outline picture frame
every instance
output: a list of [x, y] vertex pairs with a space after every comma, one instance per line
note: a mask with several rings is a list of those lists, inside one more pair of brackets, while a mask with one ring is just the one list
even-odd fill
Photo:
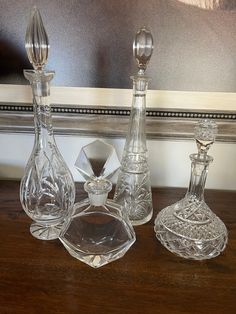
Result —
[[[193, 126], [197, 120], [207, 118], [213, 118], [218, 122], [219, 130], [218, 141], [231, 142], [236, 142], [236, 126], [235, 122], [236, 118], [235, 106], [236, 102], [236, 93], [181, 92], [179, 91], [157, 91], [151, 90], [147, 92], [147, 109], [146, 130], [148, 139], [185, 139], [192, 138]], [[126, 135], [132, 98], [132, 90], [124, 89], [75, 88], [69, 87], [52, 87], [51, 94], [54, 129], [56, 134], [69, 135], [75, 135], [103, 137], [123, 137]], [[33, 109], [31, 97], [31, 90], [29, 86], [19, 85], [6, 85], [0, 85], [0, 132], [27, 133], [33, 133]], [[219, 106], [224, 106], [225, 110], [218, 110]]]

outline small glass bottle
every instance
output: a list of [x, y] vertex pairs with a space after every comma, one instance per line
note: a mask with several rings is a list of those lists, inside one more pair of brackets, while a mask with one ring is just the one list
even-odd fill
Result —
[[152, 217], [153, 212], [151, 186], [150, 179], [150, 173], [147, 158], [146, 133], [145, 130], [146, 108], [146, 94], [149, 78], [145, 74], [146, 67], [151, 57], [153, 49], [153, 39], [151, 33], [144, 27], [137, 32], [133, 45], [134, 56], [138, 64], [138, 74], [132, 77], [133, 83], [133, 98], [127, 137], [125, 144], [114, 197], [115, 201], [122, 205], [125, 211], [127, 211], [132, 225], [140, 225], [149, 221]]
[[108, 194], [112, 188], [112, 184], [107, 178], [112, 176], [120, 165], [115, 151], [113, 147], [101, 141], [97, 140], [96, 141], [82, 148], [75, 165], [80, 172], [87, 180], [84, 186], [85, 191], [88, 193], [88, 198], [74, 205], [74, 210], [72, 216], [67, 218], [61, 234], [60, 239], [64, 246], [72, 256], [94, 268], [98, 268], [123, 256], [135, 241], [135, 233], [129, 220], [122, 210], [121, 206], [117, 204], [112, 200], [107, 199]]
[[198, 153], [189, 155], [192, 162], [190, 184], [187, 192], [184, 198], [176, 203], [165, 208], [157, 215], [154, 228], [158, 240], [170, 251], [180, 256], [188, 259], [201, 260], [213, 258], [219, 255], [225, 248], [228, 237], [227, 230], [224, 224], [211, 210], [205, 202], [204, 197], [204, 190], [209, 164], [214, 160], [207, 153], [211, 145], [215, 140], [217, 132], [217, 126], [215, 122], [211, 120], [201, 120], [195, 128], [195, 137], [198, 148]]
[[55, 73], [42, 70], [47, 61], [48, 51], [49, 47], [47, 35], [44, 28], [39, 11], [34, 7], [26, 35], [26, 49], [31, 63], [33, 64], [34, 70], [25, 70], [24, 75], [30, 82], [32, 88], [33, 96], [35, 135], [34, 147], [22, 178], [20, 188], [20, 199], [23, 208], [30, 218], [35, 221], [30, 228], [31, 234], [38, 239], [47, 240], [55, 239], [59, 237], [61, 227], [64, 220], [70, 213], [73, 207], [75, 195], [75, 188], [72, 176], [56, 145], [54, 138], [52, 124], [50, 102], [50, 83]]

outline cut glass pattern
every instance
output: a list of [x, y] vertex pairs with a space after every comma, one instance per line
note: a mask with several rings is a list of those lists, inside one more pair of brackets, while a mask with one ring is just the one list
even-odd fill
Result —
[[144, 75], [148, 63], [151, 57], [153, 50], [153, 39], [150, 31], [143, 27], [136, 34], [133, 44], [133, 53], [138, 65], [138, 72], [136, 76], [132, 77], [133, 83], [133, 99], [128, 130], [120, 168], [114, 197], [115, 201], [122, 205], [130, 220], [133, 225], [140, 225], [149, 221], [152, 217], [153, 212], [150, 173], [147, 158], [146, 135], [145, 129], [146, 101], [146, 93], [149, 79]]
[[25, 45], [29, 59], [35, 70], [25, 70], [24, 74], [31, 84], [33, 96], [35, 135], [34, 147], [22, 178], [20, 188], [20, 198], [23, 209], [34, 222], [30, 228], [31, 234], [38, 239], [47, 240], [55, 239], [59, 237], [61, 227], [66, 217], [71, 213], [74, 203], [75, 191], [74, 182], [71, 174], [56, 145], [53, 133], [50, 103], [50, 82], [54, 76], [54, 72], [47, 72], [42, 69], [47, 62], [49, 46], [48, 39], [39, 11], [34, 7], [27, 31]]

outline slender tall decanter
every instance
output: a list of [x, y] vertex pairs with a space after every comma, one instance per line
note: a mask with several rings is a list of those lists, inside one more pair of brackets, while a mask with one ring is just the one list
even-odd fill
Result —
[[64, 227], [61, 232], [60, 239], [64, 246], [72, 256], [87, 264], [92, 267], [97, 268], [122, 257], [129, 249], [136, 239], [134, 230], [127, 216], [118, 203], [106, 198], [112, 187], [112, 183], [108, 180], [120, 166], [120, 164], [115, 150], [111, 145], [107, 144], [100, 140], [96, 140], [82, 148], [75, 165], [76, 167], [87, 181], [83, 187], [88, 194], [88, 198], [74, 205], [73, 214], [66, 219]]
[[155, 222], [155, 230], [157, 238], [168, 250], [180, 256], [188, 259], [201, 260], [213, 258], [219, 255], [225, 248], [228, 237], [227, 230], [224, 224], [211, 210], [205, 202], [204, 197], [204, 190], [209, 164], [214, 160], [207, 153], [211, 145], [215, 141], [215, 137], [217, 133], [217, 126], [215, 122], [211, 120], [201, 120], [195, 128], [195, 138], [198, 149], [198, 153], [189, 155], [192, 162], [191, 171], [191, 176], [188, 190], [184, 198], [176, 203], [165, 208], [157, 215]]
[[133, 81], [133, 99], [127, 136], [123, 154], [114, 197], [115, 201], [122, 205], [125, 211], [127, 211], [131, 222], [134, 225], [140, 225], [148, 222], [151, 218], [153, 213], [150, 174], [147, 158], [146, 133], [145, 128], [146, 102], [146, 94], [149, 78], [145, 75], [145, 71], [153, 51], [153, 39], [151, 33], [144, 27], [137, 32], [134, 40], [133, 47], [134, 56], [138, 64], [138, 71], [137, 75], [130, 77]]
[[24, 75], [29, 81], [31, 85], [33, 96], [35, 135], [34, 147], [22, 178], [20, 188], [20, 199], [23, 208], [30, 218], [35, 221], [30, 228], [31, 234], [38, 239], [47, 240], [55, 239], [59, 237], [61, 226], [65, 219], [70, 213], [73, 207], [75, 192], [74, 182], [71, 174], [58, 149], [54, 139], [51, 116], [50, 99], [50, 82], [54, 76], [54, 72], [45, 72], [44, 67], [47, 62], [49, 47], [48, 39], [39, 11], [34, 7], [27, 30], [26, 35], [25, 45], [28, 57], [35, 70], [25, 70]]

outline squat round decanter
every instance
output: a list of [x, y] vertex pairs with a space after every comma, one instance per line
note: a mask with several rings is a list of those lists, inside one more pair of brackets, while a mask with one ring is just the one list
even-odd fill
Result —
[[133, 44], [133, 53], [138, 65], [138, 74], [130, 78], [133, 80], [133, 98], [127, 135], [117, 182], [114, 198], [114, 200], [122, 206], [129, 216], [132, 225], [140, 225], [149, 221], [152, 217], [153, 212], [150, 173], [148, 162], [145, 125], [146, 113], [146, 94], [149, 78], [145, 75], [145, 71], [153, 51], [153, 39], [151, 33], [144, 26], [136, 34]]
[[87, 181], [84, 185], [84, 189], [88, 194], [88, 198], [80, 202], [75, 204], [72, 216], [67, 219], [60, 235], [60, 239], [64, 246], [72, 256], [87, 264], [92, 267], [97, 268], [122, 257], [135, 241], [135, 234], [132, 226], [128, 218], [122, 210], [121, 206], [111, 200], [107, 199], [108, 194], [112, 188], [112, 184], [107, 178], [111, 177], [118, 168], [120, 164], [115, 151], [113, 147], [101, 141], [98, 140], [82, 148], [75, 165]]
[[208, 150], [215, 140], [217, 132], [217, 126], [213, 120], [201, 120], [195, 128], [195, 138], [199, 153], [190, 155], [190, 158], [192, 162], [190, 183], [189, 188], [184, 198], [176, 203], [165, 208], [157, 215], [154, 228], [158, 240], [170, 251], [180, 256], [188, 259], [201, 260], [213, 258], [219, 255], [225, 248], [228, 238], [227, 230], [223, 222], [213, 213], [204, 200], [204, 189], [209, 165], [213, 160], [212, 156], [207, 155]]
[[38, 239], [47, 240], [55, 239], [59, 237], [61, 227], [64, 220], [71, 212], [74, 204], [75, 190], [73, 178], [55, 143], [52, 126], [50, 102], [50, 82], [54, 76], [54, 72], [46, 72], [43, 68], [47, 61], [49, 46], [47, 35], [43, 25], [39, 11], [34, 7], [26, 34], [26, 41], [25, 45], [29, 59], [35, 70], [25, 70], [24, 75], [30, 82], [33, 94], [35, 133], [34, 147], [22, 178], [20, 188], [20, 198], [23, 209], [31, 219], [35, 221], [30, 228], [31, 234]]

